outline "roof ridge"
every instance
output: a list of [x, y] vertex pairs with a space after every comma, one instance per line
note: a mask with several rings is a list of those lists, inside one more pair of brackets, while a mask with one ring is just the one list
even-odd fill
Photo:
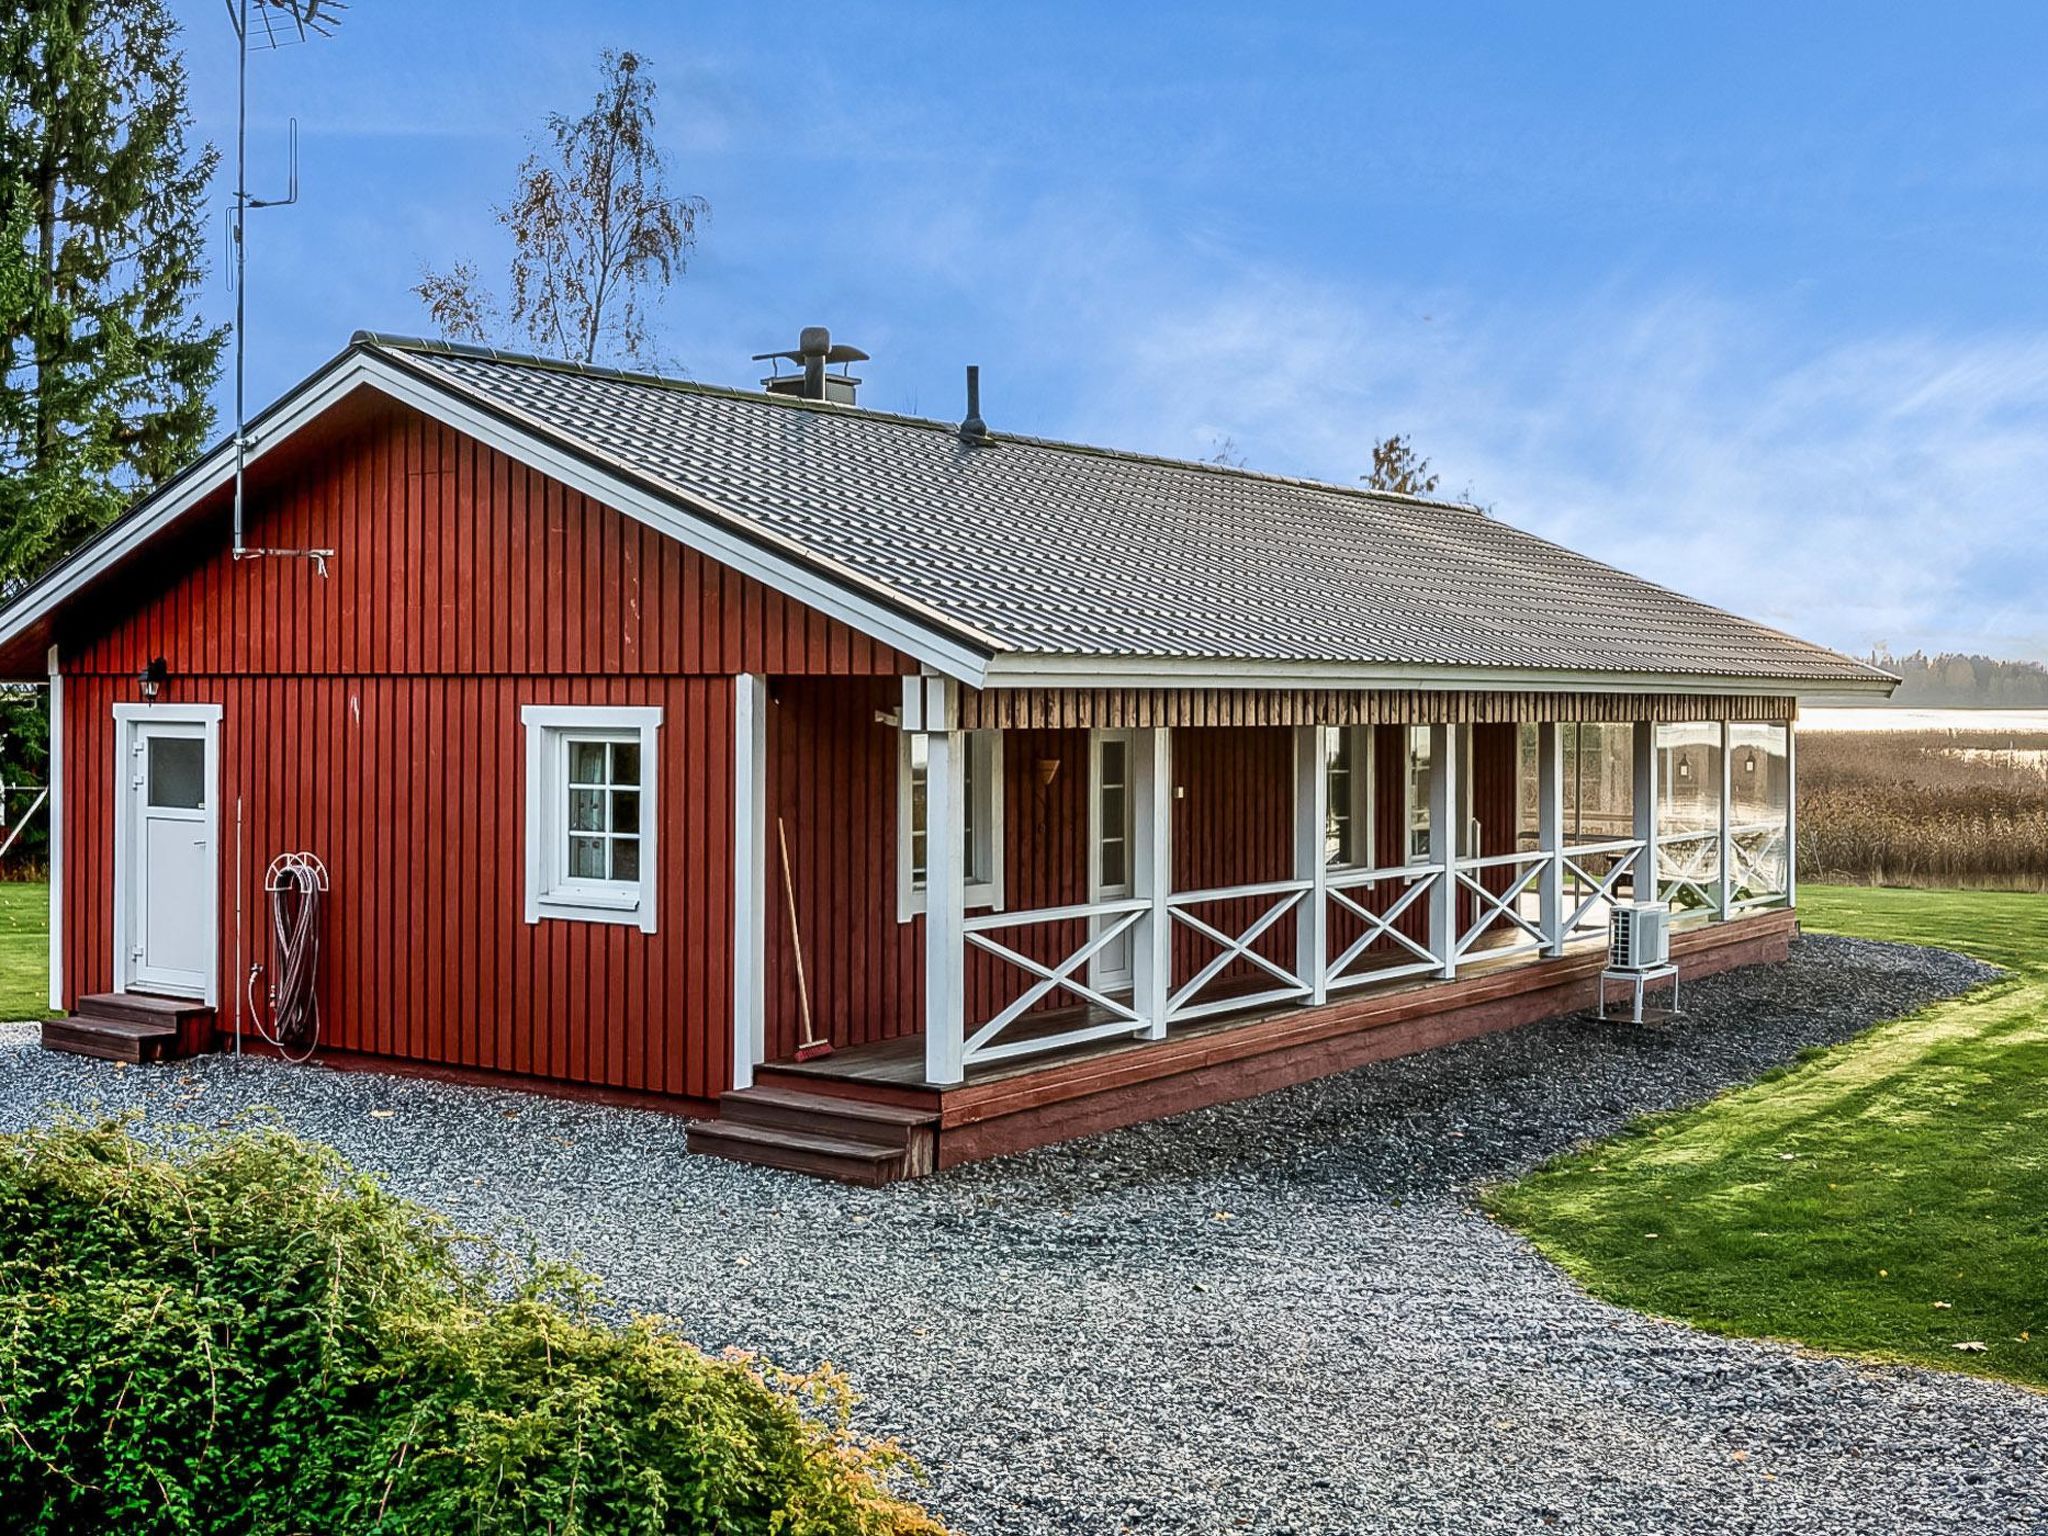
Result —
[[[814, 400], [669, 376], [450, 340], [358, 329], [351, 337], [350, 347], [368, 347], [460, 357], [736, 399], [746, 403], [874, 420], [954, 435], [957, 427], [945, 421], [838, 402]], [[985, 442], [986, 447], [1012, 443], [1055, 451], [1087, 454], [1118, 461], [1154, 465], [1337, 493], [1368, 501], [1408, 505], [1487, 516], [1476, 503], [1373, 488], [1207, 461], [1013, 432], [995, 432]]]

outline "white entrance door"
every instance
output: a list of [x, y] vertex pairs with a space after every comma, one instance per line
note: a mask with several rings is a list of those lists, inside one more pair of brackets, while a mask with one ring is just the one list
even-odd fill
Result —
[[[1133, 738], [1129, 732], [1097, 731], [1091, 736], [1090, 808], [1089, 827], [1091, 901], [1127, 900], [1134, 894], [1133, 847], [1135, 829], [1131, 777]], [[1130, 990], [1134, 981], [1132, 932], [1128, 929], [1098, 952], [1090, 961], [1090, 985], [1099, 992]], [[1099, 932], [1105, 921], [1097, 918], [1095, 928]]]
[[215, 1003], [217, 908], [217, 708], [121, 706], [116, 709], [124, 747], [121, 779], [124, 802], [119, 850], [116, 978], [121, 990], [187, 996]]

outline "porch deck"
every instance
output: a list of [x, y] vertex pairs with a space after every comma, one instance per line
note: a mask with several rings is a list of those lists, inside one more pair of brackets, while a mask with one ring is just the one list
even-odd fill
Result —
[[[1070, 1045], [1049, 1053], [974, 1064], [960, 1084], [936, 1085], [927, 1081], [922, 1035], [839, 1049], [821, 1060], [764, 1064], [756, 1080], [766, 1087], [928, 1110], [936, 1116], [936, 1166], [945, 1167], [1257, 1094], [1354, 1067], [1589, 1007], [1606, 949], [1596, 941], [1577, 941], [1558, 959], [1477, 959], [1453, 981], [1406, 979], [1359, 991], [1319, 1007], [1252, 1008], [1177, 1024], [1162, 1041], [1115, 1037]], [[1790, 908], [1773, 908], [1674, 932], [1671, 948], [1688, 981], [1735, 966], [1782, 960], [1797, 922]], [[1050, 1035], [1073, 1029], [1080, 1011], [1062, 1009], [1028, 1025]]]

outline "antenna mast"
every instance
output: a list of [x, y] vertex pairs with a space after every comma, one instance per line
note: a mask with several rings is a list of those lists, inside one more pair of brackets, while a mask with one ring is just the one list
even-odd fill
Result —
[[284, 556], [311, 558], [324, 578], [332, 549], [266, 549], [245, 546], [244, 482], [249, 438], [246, 419], [246, 213], [252, 209], [289, 206], [298, 201], [297, 121], [290, 119], [288, 192], [280, 198], [255, 198], [249, 194], [247, 172], [247, 86], [249, 53], [252, 44], [273, 50], [308, 40], [309, 36], [332, 36], [345, 0], [224, 0], [237, 41], [236, 187], [230, 215], [232, 282], [236, 298], [234, 325], [234, 477], [232, 558], [236, 559]]

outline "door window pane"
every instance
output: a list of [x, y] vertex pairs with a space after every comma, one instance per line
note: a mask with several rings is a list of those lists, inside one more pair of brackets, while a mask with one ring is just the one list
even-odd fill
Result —
[[198, 737], [151, 735], [148, 739], [148, 796], [150, 806], [167, 809], [202, 809], [205, 804], [205, 741]]

